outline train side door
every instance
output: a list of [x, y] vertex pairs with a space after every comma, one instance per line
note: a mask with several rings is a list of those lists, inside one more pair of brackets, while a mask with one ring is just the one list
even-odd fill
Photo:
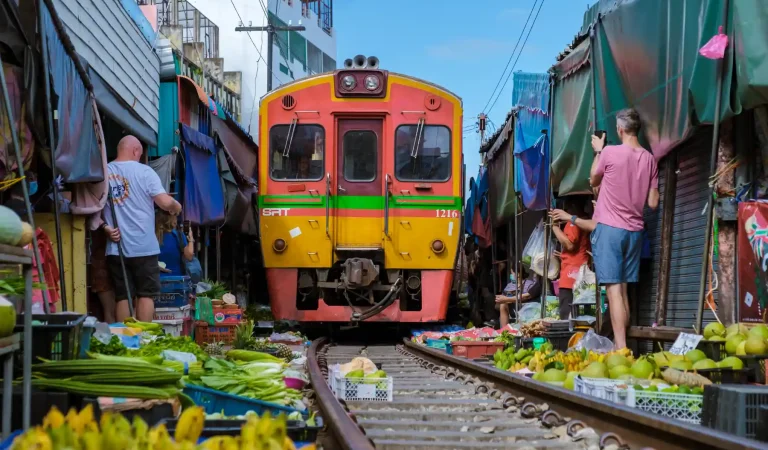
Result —
[[337, 186], [335, 239], [335, 250], [354, 249], [382, 249], [383, 209], [383, 181], [382, 177], [383, 121], [379, 119], [340, 119], [338, 123], [337, 144], [337, 165], [336, 182]]

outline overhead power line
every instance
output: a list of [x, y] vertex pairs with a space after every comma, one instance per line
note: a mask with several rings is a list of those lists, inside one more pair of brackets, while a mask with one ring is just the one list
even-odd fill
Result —
[[[262, 61], [267, 65], [268, 73], [275, 76], [282, 85], [284, 83], [276, 73], [272, 69], [267, 62], [267, 61], [262, 55], [260, 49], [256, 46], [255, 42], [251, 36], [249, 31], [247, 33], [248, 37], [257, 53], [259, 57], [257, 61]], [[234, 2], [234, 0], [230, 0], [231, 3], [237, 15], [240, 22], [244, 24], [244, 22]]]
[[515, 67], [523, 51], [534, 26], [544, 3], [544, 0], [542, 0], [530, 28], [529, 27], [528, 32], [522, 46], [519, 51], [511, 70], [507, 76], [501, 89], [498, 93], [493, 103], [488, 110], [489, 112], [493, 108], [500, 97], [502, 92], [512, 75]]

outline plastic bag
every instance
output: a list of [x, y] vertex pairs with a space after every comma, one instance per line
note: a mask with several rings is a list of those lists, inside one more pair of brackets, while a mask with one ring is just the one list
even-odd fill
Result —
[[518, 312], [518, 322], [522, 324], [530, 322], [541, 318], [541, 306], [540, 302], [531, 302], [523, 305]]
[[572, 349], [579, 351], [585, 349], [588, 351], [594, 351], [598, 353], [608, 353], [614, 349], [614, 345], [612, 341], [605, 337], [601, 336], [594, 332], [591, 328], [587, 333]]
[[165, 360], [172, 361], [181, 362], [186, 364], [190, 364], [194, 363], [198, 360], [195, 355], [190, 353], [171, 350], [162, 350], [161, 355]]
[[545, 244], [545, 236], [543, 219], [541, 220], [533, 231], [523, 250], [522, 257], [522, 263], [530, 267], [532, 261], [535, 256], [544, 252]]
[[583, 264], [580, 268], [575, 281], [573, 289], [573, 304], [595, 304], [596, 298], [596, 277], [594, 272], [590, 270], [587, 264]]
[[202, 321], [206, 322], [210, 325], [215, 325], [214, 315], [211, 300], [206, 297], [197, 297], [195, 303], [195, 321]]
[[[550, 255], [548, 263], [548, 269], [547, 278], [551, 280], [557, 279], [560, 271], [560, 260], [554, 257], [552, 249], [550, 249]], [[531, 270], [538, 275], [543, 276], [544, 270], [544, 251], [543, 251], [533, 257], [530, 266]]]
[[722, 32], [724, 27], [720, 26], [717, 35], [711, 38], [699, 51], [700, 54], [706, 58], [715, 60], [724, 58], [725, 52], [728, 45], [728, 36]]
[[547, 296], [546, 302], [545, 317], [559, 319], [559, 301], [558, 297], [554, 296]]

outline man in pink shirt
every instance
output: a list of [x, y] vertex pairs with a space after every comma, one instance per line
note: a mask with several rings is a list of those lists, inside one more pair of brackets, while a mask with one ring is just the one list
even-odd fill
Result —
[[615, 345], [617, 349], [626, 347], [626, 329], [629, 323], [629, 308], [626, 283], [638, 283], [643, 231], [643, 211], [646, 204], [651, 208], [657, 208], [659, 200], [657, 164], [652, 154], [640, 145], [637, 136], [641, 125], [638, 113], [632, 108], [617, 113], [617, 132], [622, 145], [605, 146], [605, 137], [592, 136], [592, 144], [595, 154], [589, 181], [593, 187], [601, 186], [593, 218], [598, 224], [590, 236], [598, 283], [606, 286]]

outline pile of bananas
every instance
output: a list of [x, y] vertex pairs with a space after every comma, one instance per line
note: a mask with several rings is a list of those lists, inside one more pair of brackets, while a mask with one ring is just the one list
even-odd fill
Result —
[[[173, 438], [163, 423], [150, 429], [142, 419], [135, 415], [132, 423], [120, 414], [104, 413], [99, 422], [94, 421], [93, 408], [89, 405], [78, 413], [72, 408], [65, 416], [54, 406], [45, 417], [42, 425], [28, 431], [14, 440], [11, 450], [196, 450], [296, 450], [293, 442], [287, 436], [285, 417], [272, 418], [268, 413], [261, 417], [251, 416], [242, 427], [240, 436], [218, 436], [210, 438], [198, 446], [198, 441], [202, 433], [206, 415], [201, 407], [186, 408], [180, 417]], [[315, 450], [313, 445], [301, 450]]]
[[553, 350], [551, 344], [546, 343], [538, 350], [509, 348], [503, 351], [498, 351], [494, 356], [494, 363], [499, 369], [515, 372], [526, 368], [533, 372], [543, 372], [548, 366], [568, 371], [581, 371], [595, 361], [603, 362], [610, 354], [619, 354], [624, 356], [631, 362], [635, 361], [632, 352], [627, 348], [603, 354], [587, 350], [565, 352]]

